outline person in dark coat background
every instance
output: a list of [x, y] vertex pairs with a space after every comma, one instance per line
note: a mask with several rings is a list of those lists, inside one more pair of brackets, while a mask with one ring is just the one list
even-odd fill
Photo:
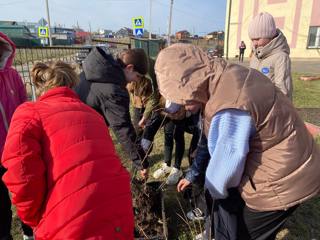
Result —
[[123, 149], [132, 161], [135, 168], [139, 170], [142, 177], [146, 177], [147, 173], [148, 162], [145, 158], [145, 153], [141, 146], [136, 141], [136, 133], [131, 121], [129, 107], [130, 100], [128, 92], [126, 88], [127, 83], [139, 81], [148, 71], [148, 59], [143, 49], [128, 49], [124, 50], [119, 54], [117, 59], [115, 59], [101, 48], [95, 47], [88, 55], [83, 64], [83, 71], [80, 75], [80, 83], [75, 89], [82, 101], [96, 110], [104, 117], [107, 124], [113, 130]]
[[239, 62], [243, 62], [244, 54], [246, 47], [246, 46], [244, 42], [245, 41], [241, 41], [240, 45], [239, 46]]

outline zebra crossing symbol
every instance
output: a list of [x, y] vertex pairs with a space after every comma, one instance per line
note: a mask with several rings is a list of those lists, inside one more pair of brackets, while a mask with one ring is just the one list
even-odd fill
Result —
[[144, 20], [142, 16], [140, 17], [136, 17], [132, 18], [132, 21], [133, 29], [138, 29], [136, 28], [143, 29], [144, 27]]
[[48, 27], [39, 27], [38, 30], [38, 36], [43, 38], [47, 38], [48, 36]]

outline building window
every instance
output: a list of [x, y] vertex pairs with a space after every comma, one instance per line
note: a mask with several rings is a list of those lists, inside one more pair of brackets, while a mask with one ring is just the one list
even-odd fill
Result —
[[320, 28], [319, 26], [317, 27], [310, 27], [309, 31], [308, 42], [307, 48], [320, 48]]

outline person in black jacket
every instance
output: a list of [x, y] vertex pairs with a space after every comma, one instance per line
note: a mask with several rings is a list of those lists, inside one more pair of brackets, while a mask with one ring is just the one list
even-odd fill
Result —
[[148, 59], [143, 49], [126, 49], [121, 52], [116, 60], [110, 55], [105, 52], [102, 48], [94, 47], [83, 62], [83, 70], [80, 75], [80, 83], [75, 89], [81, 100], [96, 110], [104, 117], [107, 124], [113, 131], [121, 144], [123, 149], [132, 161], [135, 168], [139, 170], [142, 177], [146, 177], [148, 165], [144, 151], [140, 145], [136, 143], [136, 133], [132, 124], [130, 116], [129, 105], [130, 101], [128, 92], [126, 86], [128, 82], [138, 81], [148, 72]]

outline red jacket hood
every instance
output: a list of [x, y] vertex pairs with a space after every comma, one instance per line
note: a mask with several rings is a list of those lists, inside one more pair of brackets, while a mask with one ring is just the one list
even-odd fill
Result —
[[0, 42], [5, 43], [6, 49], [0, 58], [0, 71], [11, 67], [12, 65], [15, 53], [16, 46], [15, 45], [10, 39], [8, 36], [1, 32], [0, 33]]

